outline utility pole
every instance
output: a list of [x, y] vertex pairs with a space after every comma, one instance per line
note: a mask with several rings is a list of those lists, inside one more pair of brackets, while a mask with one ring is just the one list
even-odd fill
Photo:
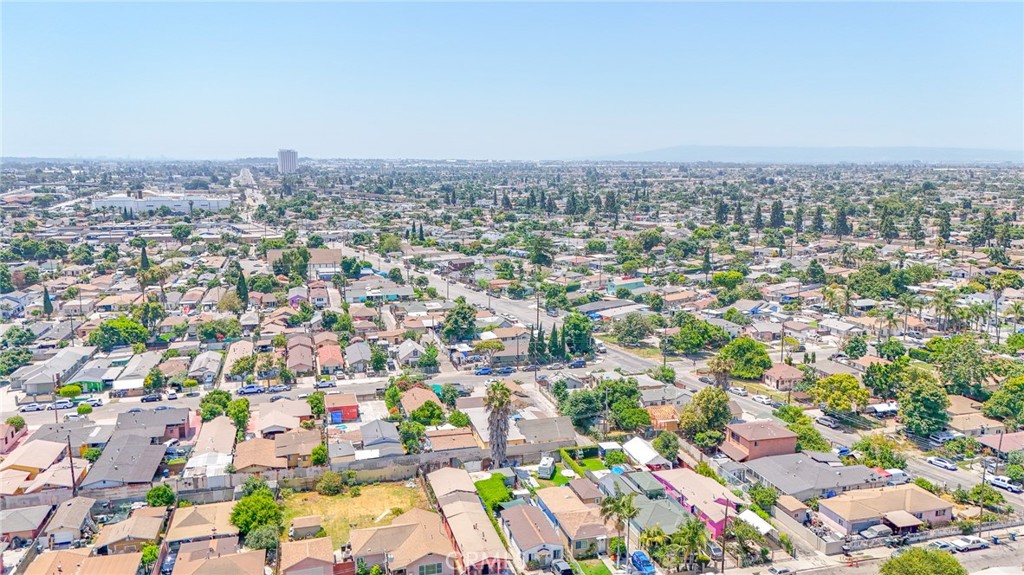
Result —
[[723, 523], [723, 530], [720, 536], [720, 546], [722, 553], [721, 566], [720, 573], [724, 573], [725, 569], [725, 534], [728, 527], [730, 505], [726, 504], [725, 507], [725, 519]]
[[70, 432], [68, 432], [67, 439], [68, 458], [70, 467], [71, 475], [72, 495], [77, 497], [77, 485], [76, 476], [74, 468], [72, 447], [70, 439]]

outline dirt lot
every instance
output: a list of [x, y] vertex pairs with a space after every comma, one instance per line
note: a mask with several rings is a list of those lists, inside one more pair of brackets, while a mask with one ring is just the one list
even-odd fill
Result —
[[295, 517], [310, 515], [320, 515], [324, 517], [323, 527], [335, 546], [348, 542], [350, 529], [389, 525], [394, 516], [393, 510], [404, 512], [414, 507], [427, 508], [426, 497], [421, 487], [407, 488], [404, 482], [360, 486], [361, 494], [355, 497], [349, 494], [338, 496], [322, 496], [314, 492], [296, 493], [285, 501], [284, 517], [287, 537], [287, 529]]

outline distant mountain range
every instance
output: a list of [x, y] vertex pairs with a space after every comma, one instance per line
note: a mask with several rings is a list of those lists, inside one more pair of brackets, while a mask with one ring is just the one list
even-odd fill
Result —
[[676, 146], [657, 150], [592, 158], [592, 160], [617, 161], [683, 162], [773, 163], [808, 164], [849, 163], [1024, 163], [1024, 151], [988, 149], [910, 147], [767, 147], [745, 146]]

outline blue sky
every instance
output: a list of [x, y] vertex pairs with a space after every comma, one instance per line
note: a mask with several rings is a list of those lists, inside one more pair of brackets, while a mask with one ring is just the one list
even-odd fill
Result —
[[14, 156], [116, 156], [214, 159], [273, 155], [279, 147], [292, 147], [308, 157], [560, 159], [637, 152], [678, 145], [796, 146], [907, 146], [1024, 149], [1024, 6], [1020, 3], [654, 3], [547, 4], [166, 3], [3, 3], [2, 153]]

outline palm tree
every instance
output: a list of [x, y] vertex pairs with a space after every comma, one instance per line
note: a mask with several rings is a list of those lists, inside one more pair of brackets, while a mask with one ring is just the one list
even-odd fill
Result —
[[696, 518], [689, 518], [677, 531], [673, 537], [673, 541], [679, 545], [684, 551], [688, 564], [690, 558], [704, 551], [710, 538], [710, 535], [704, 523], [700, 520]]
[[710, 372], [714, 377], [716, 384], [724, 390], [728, 388], [728, 378], [735, 366], [734, 361], [720, 355], [717, 355], [709, 361], [708, 366]]
[[687, 560], [688, 554], [682, 545], [675, 543], [668, 543], [662, 550], [662, 563], [670, 573], [678, 573], [681, 565]]
[[640, 535], [638, 545], [646, 550], [653, 555], [655, 551], [667, 543], [669, 538], [661, 527], [657, 525], [643, 531]]
[[619, 531], [625, 533], [625, 543], [626, 555], [629, 555], [629, 522], [639, 514], [639, 510], [634, 504], [635, 493], [623, 494], [616, 485], [616, 495], [605, 498], [601, 503], [600, 513], [602, 518], [613, 521]]
[[939, 321], [939, 325], [942, 331], [948, 331], [950, 323], [957, 308], [957, 297], [952, 291], [947, 288], [942, 288], [936, 293], [931, 302], [931, 306], [934, 310]]
[[1014, 274], [1004, 272], [993, 278], [990, 283], [990, 287], [993, 295], [993, 312], [995, 319], [995, 329], [996, 333], [995, 342], [997, 346], [999, 344], [1000, 336], [999, 307], [999, 301], [1005, 289], [1012, 286], [1019, 277]]
[[1015, 334], [1017, 331], [1019, 321], [1024, 318], [1024, 303], [1018, 300], [1011, 303], [1007, 310], [1007, 315], [1013, 322], [1013, 330]]
[[504, 465], [506, 457], [507, 439], [509, 428], [509, 419], [511, 415], [511, 393], [508, 387], [500, 382], [495, 382], [488, 387], [484, 401], [484, 404], [488, 411], [488, 421], [490, 452], [492, 464], [499, 467]]
[[898, 299], [896, 303], [900, 311], [903, 315], [903, 332], [906, 333], [908, 329], [908, 324], [909, 316], [918, 305], [920, 298], [910, 293], [903, 293]]

